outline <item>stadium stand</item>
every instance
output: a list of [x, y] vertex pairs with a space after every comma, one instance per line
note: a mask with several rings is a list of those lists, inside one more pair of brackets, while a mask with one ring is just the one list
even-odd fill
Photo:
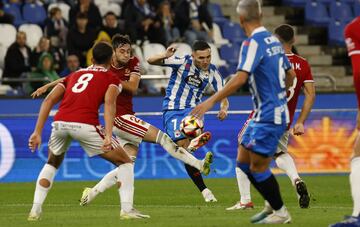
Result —
[[32, 49], [37, 45], [40, 39], [43, 35], [43, 32], [40, 26], [36, 24], [22, 24], [18, 29], [19, 31], [23, 31], [26, 33], [27, 37], [27, 42], [28, 46]]

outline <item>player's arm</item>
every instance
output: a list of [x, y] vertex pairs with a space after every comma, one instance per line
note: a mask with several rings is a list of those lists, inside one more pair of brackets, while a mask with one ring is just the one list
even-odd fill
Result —
[[147, 59], [147, 62], [152, 65], [162, 65], [164, 64], [164, 60], [173, 56], [176, 51], [176, 47], [173, 45], [172, 45], [168, 47], [165, 52], [152, 56]]
[[104, 102], [104, 111], [105, 131], [105, 136], [103, 148], [106, 152], [107, 149], [107, 151], [111, 149], [111, 140], [113, 124], [116, 112], [116, 100], [119, 93], [119, 89], [118, 87], [114, 85], [110, 85], [106, 92]]
[[295, 72], [292, 68], [286, 71], [285, 82], [286, 90], [288, 90], [293, 84], [294, 78], [296, 77], [296, 73]]
[[65, 76], [64, 78], [61, 78], [54, 81], [46, 84], [39, 88], [31, 94], [31, 97], [34, 98], [39, 96], [46, 92], [48, 89], [55, 86], [59, 83], [63, 82], [65, 80]]
[[236, 75], [227, 83], [226, 84], [223, 89], [217, 92], [205, 101], [202, 103], [198, 105], [192, 110], [191, 115], [196, 116], [200, 119], [208, 110], [212, 108], [215, 103], [220, 101], [231, 95], [232, 93], [236, 92], [239, 88], [245, 84], [247, 80], [249, 75], [248, 72], [242, 71], [238, 71]]
[[141, 77], [136, 73], [131, 73], [130, 75], [130, 79], [127, 81], [122, 81], [121, 84], [123, 89], [129, 92], [134, 95], [136, 94], [138, 89]]
[[313, 82], [306, 82], [308, 83], [304, 83], [304, 92], [305, 98], [303, 104], [302, 109], [296, 123], [295, 124], [292, 131], [294, 135], [300, 135], [304, 134], [304, 124], [312, 108], [313, 104], [315, 100], [315, 87]]
[[51, 92], [44, 100], [42, 103], [39, 113], [37, 121], [34, 132], [32, 134], [29, 139], [29, 148], [30, 148], [32, 152], [34, 152], [36, 148], [40, 146], [41, 142], [41, 135], [46, 121], [53, 106], [61, 100], [65, 91], [64, 87], [59, 85], [54, 88]]

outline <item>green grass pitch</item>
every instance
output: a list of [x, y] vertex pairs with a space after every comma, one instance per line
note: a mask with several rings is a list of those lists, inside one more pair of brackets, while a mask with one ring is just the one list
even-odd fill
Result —
[[[256, 207], [252, 210], [240, 211], [225, 211], [226, 207], [233, 205], [239, 198], [236, 181], [235, 179], [206, 179], [207, 184], [219, 201], [216, 203], [207, 204], [188, 178], [179, 180], [135, 180], [135, 202], [136, 208], [147, 214], [151, 215], [151, 219], [141, 220], [119, 220], [119, 197], [115, 187], [99, 196], [88, 207], [81, 207], [77, 204], [84, 186], [93, 186], [96, 182], [55, 182], [43, 207], [42, 221], [29, 223], [26, 219], [32, 202], [35, 183], [0, 183], [0, 226], [4, 227], [21, 226], [87, 226], [105, 227], [116, 226], [168, 226], [253, 226], [248, 222], [251, 216], [262, 209], [263, 201], [257, 192], [252, 188], [253, 201]], [[308, 176], [304, 177], [312, 196], [311, 207], [307, 209], [300, 209], [297, 203], [296, 194], [287, 177], [283, 176], [278, 177], [284, 201], [290, 212], [293, 219], [291, 226], [313, 227], [327, 226], [331, 223], [341, 220], [345, 214], [351, 214], [352, 208], [348, 176], [340, 176], [330, 175], [328, 176]]]

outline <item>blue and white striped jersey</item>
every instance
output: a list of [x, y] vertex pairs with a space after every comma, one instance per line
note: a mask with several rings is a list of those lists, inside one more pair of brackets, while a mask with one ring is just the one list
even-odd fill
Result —
[[189, 54], [181, 58], [177, 57], [165, 59], [163, 65], [171, 67], [172, 71], [168, 85], [166, 89], [166, 94], [163, 103], [163, 111], [168, 110], [181, 110], [187, 108], [193, 108], [200, 102], [202, 97], [208, 86], [212, 86], [213, 90], [217, 91], [222, 89], [224, 84], [222, 77], [218, 71], [215, 65], [210, 64], [208, 71], [204, 71], [197, 68], [194, 63], [192, 58]]
[[289, 115], [286, 98], [285, 77], [285, 71], [291, 69], [291, 65], [285, 55], [281, 44], [279, 40], [263, 27], [259, 27], [253, 31], [250, 37], [243, 42], [240, 51], [238, 68], [236, 69], [239, 71], [244, 71], [249, 73], [249, 83], [255, 111], [254, 118], [254, 122], [265, 122], [277, 124], [282, 124], [289, 123]]

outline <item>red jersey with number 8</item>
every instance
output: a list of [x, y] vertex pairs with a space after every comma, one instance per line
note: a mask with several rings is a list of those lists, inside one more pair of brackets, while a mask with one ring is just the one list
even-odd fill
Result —
[[295, 54], [286, 54], [296, 74], [296, 77], [294, 78], [293, 85], [288, 89], [287, 94], [288, 107], [290, 116], [290, 119], [289, 128], [293, 120], [296, 108], [301, 89], [303, 88], [304, 84], [305, 83], [310, 82], [314, 82], [310, 67], [307, 61], [303, 58]]
[[64, 87], [65, 92], [57, 113], [54, 118], [54, 121], [76, 122], [94, 125], [99, 125], [99, 115], [98, 113], [100, 105], [104, 102], [106, 92], [109, 86], [114, 86], [119, 87], [120, 80], [110, 71], [102, 67], [89, 67], [85, 69], [81, 69], [66, 77], [64, 81], [58, 85]]

